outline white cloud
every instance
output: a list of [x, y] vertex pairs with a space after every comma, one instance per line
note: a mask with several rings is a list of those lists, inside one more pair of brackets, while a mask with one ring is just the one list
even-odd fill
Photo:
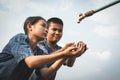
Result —
[[73, 4], [72, 3], [73, 0], [63, 0], [61, 6], [60, 4], [60, 9], [63, 10], [67, 10], [71, 8]]
[[108, 50], [100, 51], [96, 51], [91, 49], [87, 49], [89, 50], [86, 52], [90, 54], [85, 54], [85, 55], [88, 60], [89, 62], [89, 60], [93, 62], [93, 63], [97, 63], [100, 62], [100, 63], [104, 61], [110, 60], [111, 56], [111, 52]]
[[0, 2], [0, 6], [1, 4], [2, 8], [6, 8], [9, 12], [10, 11], [17, 13], [21, 13], [25, 12], [29, 10], [35, 12], [42, 12], [43, 10], [49, 12], [50, 13], [54, 13], [60, 11], [64, 11], [70, 9], [72, 5], [72, 0], [61, 0], [61, 2], [60, 2], [56, 0], [52, 3], [51, 1], [36, 1], [32, 0], [34, 1], [28, 0], [15, 0], [11, 1], [7, 0], [1, 0]]
[[1, 0], [1, 4], [5, 9], [6, 7], [8, 11], [20, 12], [21, 11], [27, 6], [28, 0], [17, 0], [13, 1], [5, 0]]
[[110, 52], [109, 51], [105, 51], [101, 53], [99, 53], [97, 54], [100, 59], [103, 60], [109, 60], [110, 58]]
[[114, 27], [108, 26], [97, 26], [94, 28], [94, 32], [98, 35], [102, 37], [107, 38], [119, 37], [120, 35], [120, 30], [119, 26], [112, 26]]

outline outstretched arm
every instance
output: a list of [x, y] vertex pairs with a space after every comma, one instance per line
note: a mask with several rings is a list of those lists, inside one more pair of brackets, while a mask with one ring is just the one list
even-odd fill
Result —
[[71, 58], [67, 58], [65, 61], [64, 65], [68, 65], [66, 66], [71, 67], [74, 65], [76, 58], [77, 57], [73, 57]]
[[51, 76], [55, 74], [56, 71], [57, 73], [57, 70], [61, 67], [63, 63], [66, 59], [62, 59], [64, 58], [57, 60], [56, 62], [52, 64], [49, 68], [42, 68], [39, 70], [42, 78], [42, 80], [49, 80]]
[[70, 57], [78, 55], [73, 52], [70, 52], [75, 49], [77, 48], [75, 47], [67, 47], [66, 49], [62, 49], [58, 51], [56, 51], [49, 55], [40, 55], [34, 56], [30, 56], [26, 58], [25, 57], [25, 62], [28, 66], [30, 68], [37, 68], [41, 66], [55, 62], [57, 60], [62, 59], [60, 58], [65, 58]]
[[26, 58], [25, 57], [25, 62], [29, 68], [37, 68], [44, 65], [52, 63], [61, 58], [65, 57], [62, 52], [60, 52], [56, 54], [46, 55], [40, 55], [34, 56], [30, 56]]

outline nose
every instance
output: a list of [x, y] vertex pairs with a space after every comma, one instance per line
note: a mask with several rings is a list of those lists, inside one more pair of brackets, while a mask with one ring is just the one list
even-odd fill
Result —
[[56, 34], [60, 34], [60, 31], [58, 30], [56, 30]]
[[45, 32], [48, 33], [48, 29], [46, 28], [45, 27]]

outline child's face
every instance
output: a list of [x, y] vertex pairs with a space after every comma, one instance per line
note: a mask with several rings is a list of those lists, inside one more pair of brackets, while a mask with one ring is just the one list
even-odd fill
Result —
[[56, 43], [61, 39], [63, 31], [63, 26], [59, 24], [51, 22], [49, 26], [47, 37], [47, 41], [48, 40], [51, 42], [55, 42]]
[[38, 22], [33, 25], [31, 25], [31, 31], [30, 31], [32, 35], [33, 36], [39, 41], [44, 39], [45, 37], [46, 39], [47, 31], [47, 25], [46, 21], [42, 20], [39, 20]]

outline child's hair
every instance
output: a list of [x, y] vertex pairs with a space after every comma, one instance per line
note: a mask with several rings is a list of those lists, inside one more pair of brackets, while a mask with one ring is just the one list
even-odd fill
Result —
[[54, 17], [53, 17], [47, 20], [48, 29], [49, 27], [51, 22], [59, 24], [63, 26], [63, 22], [60, 18]]
[[39, 20], [43, 20], [46, 21], [43, 17], [39, 16], [31, 16], [27, 18], [24, 23], [24, 30], [25, 34], [28, 34], [27, 24], [28, 26], [28, 24], [33, 25], [39, 21]]

